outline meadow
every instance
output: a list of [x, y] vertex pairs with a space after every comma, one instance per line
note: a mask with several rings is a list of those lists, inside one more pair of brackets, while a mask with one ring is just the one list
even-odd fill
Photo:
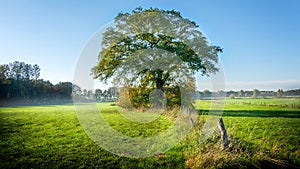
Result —
[[[300, 166], [300, 99], [228, 99], [223, 106], [211, 107], [212, 103], [219, 104], [217, 100], [199, 100], [194, 103], [199, 116], [194, 129], [177, 145], [165, 153], [146, 158], [131, 158], [118, 156], [105, 150], [98, 146], [88, 137], [78, 119], [73, 105], [56, 105], [13, 107], [0, 107], [0, 168], [271, 168], [296, 168]], [[126, 119], [117, 111], [117, 107], [109, 103], [99, 103], [98, 106], [102, 108], [102, 113], [107, 122], [116, 130], [129, 136], [139, 138], [150, 137], [164, 131], [172, 125], [172, 115], [167, 113], [152, 122], [146, 123], [133, 122]], [[229, 137], [229, 147], [224, 150], [220, 150], [220, 138], [217, 126], [212, 127], [212, 136], [201, 142], [201, 129], [209, 117], [221, 115], [224, 121]]]

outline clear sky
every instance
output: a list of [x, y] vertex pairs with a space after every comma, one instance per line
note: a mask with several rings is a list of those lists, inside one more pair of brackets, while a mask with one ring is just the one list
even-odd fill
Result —
[[[89, 38], [94, 33], [102, 26], [112, 21], [119, 11], [129, 12], [139, 6], [144, 8], [155, 7], [162, 9], [174, 9], [181, 12], [182, 16], [194, 21], [199, 25], [201, 30], [208, 38], [212, 44], [219, 45], [225, 50], [220, 56], [220, 60], [224, 70], [227, 90], [251, 89], [256, 88], [262, 90], [293, 89], [300, 88], [300, 0], [251, 0], [247, 1], [233, 0], [186, 0], [102, 0], [93, 1], [43, 0], [0, 0], [0, 64], [12, 62], [16, 60], [39, 65], [41, 69], [41, 78], [56, 83], [60, 81], [72, 81], [76, 63], [81, 50]], [[209, 88], [204, 79], [201, 88]]]

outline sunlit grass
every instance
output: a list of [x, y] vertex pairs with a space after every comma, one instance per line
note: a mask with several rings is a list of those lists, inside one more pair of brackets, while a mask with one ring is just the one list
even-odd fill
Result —
[[[220, 148], [220, 136], [215, 125], [212, 136], [200, 144], [201, 128], [210, 113], [211, 101], [196, 101], [195, 106], [199, 111], [199, 119], [194, 126], [198, 128], [194, 130], [176, 146], [167, 152], [154, 157], [138, 159], [117, 156], [99, 147], [87, 136], [78, 119], [73, 105], [34, 106], [22, 107], [0, 107], [0, 168], [107, 168], [183, 168], [188, 167], [197, 168], [208, 167], [206, 168], [258, 167], [283, 166], [288, 167], [300, 165], [300, 115], [300, 109], [282, 105], [297, 105], [299, 100], [286, 101], [285, 99], [233, 99], [226, 102], [222, 116], [229, 135], [230, 147], [223, 152]], [[98, 103], [98, 107], [105, 119], [112, 128], [130, 137], [144, 138], [153, 136], [168, 129], [173, 123], [168, 116], [157, 116], [153, 114], [146, 114], [139, 112], [126, 112], [122, 114], [118, 112], [117, 106], [111, 106], [111, 103]], [[142, 121], [148, 117], [156, 117], [149, 121]]]
[[[119, 167], [129, 168], [127, 167], [138, 168], [152, 167], [159, 168], [173, 168], [176, 166], [185, 166], [182, 157], [170, 156], [157, 158], [157, 157], [141, 159], [127, 158], [115, 155], [102, 149], [98, 146], [86, 135], [77, 118], [73, 105], [60, 105], [58, 106], [43, 106], [4, 108], [0, 108], [0, 129], [1, 134], [0, 143], [0, 168], [71, 168], [79, 168], [83, 167], [94, 168], [112, 168]], [[121, 116], [110, 112], [116, 108], [105, 104], [104, 104], [102, 108], [106, 117], [113, 124], [115, 128], [123, 132], [132, 136], [147, 136], [164, 129], [165, 124], [168, 125], [168, 121], [162, 121], [163, 126], [160, 122], [153, 124], [153, 130], [146, 130], [150, 126], [144, 127], [141, 125], [137, 126], [131, 125], [128, 121], [124, 121]]]
[[[295, 98], [294, 100], [288, 99], [231, 99], [225, 101], [224, 110], [218, 110], [223, 111], [222, 116], [228, 132], [230, 136], [243, 142], [247, 142], [248, 148], [254, 154], [260, 158], [279, 159], [289, 163], [290, 162], [300, 165], [300, 108], [294, 108], [289, 105], [298, 105], [300, 100]], [[212, 108], [213, 102], [221, 102], [216, 100], [212, 101], [208, 100], [202, 100], [200, 101], [196, 101], [195, 105], [200, 110], [199, 113], [210, 114], [215, 114], [208, 109]]]

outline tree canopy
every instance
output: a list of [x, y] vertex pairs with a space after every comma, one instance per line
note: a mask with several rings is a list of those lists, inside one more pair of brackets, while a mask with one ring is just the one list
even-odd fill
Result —
[[113, 82], [119, 85], [128, 86], [132, 85], [140, 87], [156, 88], [162, 91], [171, 86], [184, 86], [188, 88], [194, 88], [190, 84], [194, 85], [194, 80], [193, 75], [197, 72], [201, 72], [203, 76], [218, 71], [216, 64], [218, 61], [218, 54], [223, 50], [218, 46], [210, 45], [207, 40], [200, 31], [196, 23], [185, 18], [183, 18], [179, 12], [172, 10], [160, 10], [156, 8], [143, 9], [139, 7], [132, 11], [132, 13], [119, 13], [115, 19], [112, 25], [107, 28], [103, 34], [101, 44], [101, 50], [98, 57], [98, 62], [96, 66], [92, 68], [92, 72], [95, 78], [105, 82], [109, 79], [113, 77]]

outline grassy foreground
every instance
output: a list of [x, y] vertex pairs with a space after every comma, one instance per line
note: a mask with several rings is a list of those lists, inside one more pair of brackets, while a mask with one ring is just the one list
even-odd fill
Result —
[[[300, 101], [295, 99], [291, 101], [279, 99], [236, 99], [227, 101], [222, 116], [228, 131], [230, 144], [229, 148], [222, 151], [220, 149], [220, 139], [217, 127], [213, 127], [212, 136], [203, 142], [199, 143], [201, 136], [201, 128], [209, 116], [210, 112], [211, 101], [198, 101], [194, 104], [199, 111], [199, 121], [195, 124], [196, 128], [179, 144], [164, 154], [160, 154], [150, 158], [128, 158], [115, 155], [97, 146], [85, 133], [77, 118], [73, 105], [65, 105], [22, 107], [10, 107], [0, 108], [0, 168], [267, 168], [272, 167], [295, 168], [300, 165], [300, 110], [294, 105], [300, 105]], [[108, 103], [102, 103], [98, 105], [104, 110], [103, 115], [113, 128], [131, 137], [149, 137], [166, 130], [172, 123], [168, 118], [163, 116], [150, 123], [138, 123], [127, 120], [116, 111], [116, 107], [112, 106]], [[214, 111], [220, 111], [218, 106]]]

